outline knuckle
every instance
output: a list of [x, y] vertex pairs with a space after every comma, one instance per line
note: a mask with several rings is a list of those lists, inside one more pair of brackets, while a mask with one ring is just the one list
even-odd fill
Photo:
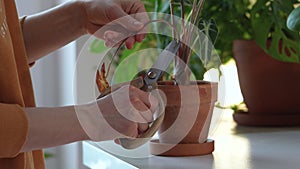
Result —
[[133, 125], [134, 124], [129, 124], [126, 129], [125, 133], [124, 133], [126, 136], [135, 138], [137, 135], [138, 134], [137, 129], [138, 128], [137, 124]]
[[108, 5], [107, 3], [106, 9], [109, 11], [111, 11], [119, 9], [118, 5], [114, 3], [109, 3]]
[[[135, 3], [136, 8], [139, 9], [144, 9], [144, 5], [141, 1], [137, 0]], [[137, 12], [138, 12], [138, 11], [137, 10]]]
[[158, 99], [152, 96], [150, 99], [151, 104], [155, 107], [157, 107], [159, 104]]
[[144, 111], [142, 115], [144, 118], [146, 122], [151, 122], [153, 119], [153, 112], [149, 110], [145, 111]]
[[120, 10], [118, 5], [114, 3], [109, 3], [108, 5], [107, 3], [105, 10], [106, 8], [106, 14], [108, 19], [112, 20], [117, 19], [115, 13], [119, 10]]
[[146, 123], [140, 123], [138, 127], [139, 132], [145, 132], [149, 127], [150, 126]]
[[134, 91], [138, 90], [137, 89], [135, 86], [131, 85], [129, 85], [129, 89]]
[[135, 105], [136, 104], [140, 104], [141, 102], [141, 101], [138, 97], [134, 96], [130, 96], [130, 102]]

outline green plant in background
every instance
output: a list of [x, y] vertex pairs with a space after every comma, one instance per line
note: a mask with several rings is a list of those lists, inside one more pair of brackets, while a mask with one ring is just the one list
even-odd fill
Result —
[[[299, 62], [300, 55], [296, 54], [300, 51], [299, 43], [300, 39], [298, 33], [293, 32], [287, 28], [286, 21], [289, 14], [299, 2], [299, 0], [220, 0], [209, 0], [204, 4], [202, 17], [206, 19], [212, 18], [215, 20], [219, 30], [219, 34], [215, 46], [221, 57], [222, 63], [225, 63], [232, 58], [232, 44], [234, 40], [238, 39], [251, 40], [255, 40], [258, 45], [269, 55], [278, 60], [288, 62]], [[271, 43], [269, 47], [266, 46], [268, 40]], [[289, 56], [285, 54], [289, 52]]]
[[[161, 24], [157, 24], [153, 21], [158, 21], [163, 20], [168, 21], [172, 20], [171, 16], [174, 15], [183, 19], [185, 21], [180, 24], [178, 29], [181, 36], [180, 39], [189, 45], [194, 43], [195, 37], [190, 37], [195, 35], [195, 31], [201, 30], [201, 32], [209, 37], [207, 41], [200, 42], [202, 37], [198, 37], [196, 39], [200, 45], [205, 47], [196, 47], [202, 55], [212, 55], [209, 53], [213, 53], [213, 49], [212, 44], [204, 43], [208, 41], [215, 42], [218, 31], [214, 21], [210, 19], [208, 20], [202, 20], [200, 16], [204, 1], [205, 0], [158, 0], [148, 1], [144, 0], [144, 2], [147, 12], [151, 12], [150, 20], [152, 20], [151, 26], [155, 31], [153, 32], [168, 31], [174, 31], [175, 33], [174, 27], [170, 29], [166, 29], [167, 25]], [[205, 72], [212, 68], [218, 68], [220, 62], [218, 57], [212, 57], [216, 59], [214, 60], [207, 61], [209, 56], [204, 59], [206, 63], [204, 65], [202, 60], [198, 57], [194, 51], [189, 48], [189, 46], [182, 45], [179, 55], [191, 69], [196, 79], [203, 79]], [[119, 58], [114, 59], [114, 64], [117, 65], [134, 53], [141, 50], [151, 48], [158, 48], [163, 49], [173, 38], [165, 35], [154, 33], [149, 33], [142, 43], [138, 43], [130, 50], [122, 49], [118, 56]], [[139, 60], [137, 59], [126, 64], [127, 68], [126, 73], [131, 75], [138, 71], [136, 69]], [[99, 53], [103, 47], [103, 43], [99, 43], [99, 40], [95, 40], [90, 51], [94, 53]], [[115, 76], [113, 80], [116, 83], [127, 81], [132, 79], [124, 74]], [[169, 18], [159, 18], [159, 13], [172, 14], [164, 16]], [[196, 28], [193, 28], [189, 23], [194, 24]], [[174, 33], [173, 37], [178, 37]], [[176, 63], [172, 66], [175, 68]], [[166, 78], [170, 79], [171, 75]], [[219, 64], [215, 64], [216, 61]]]
[[[226, 63], [233, 57], [232, 50], [233, 41], [237, 39], [251, 40], [255, 40], [258, 45], [269, 55], [278, 60], [288, 62], [299, 62], [299, 55], [300, 47], [299, 42], [300, 40], [299, 33], [289, 30], [286, 25], [288, 15], [295, 7], [295, 5], [299, 4], [299, 0], [212, 0], [206, 1], [203, 6], [196, 6], [202, 0], [156, 0], [150, 1], [144, 0], [145, 5], [148, 12], [173, 14], [177, 16], [182, 17], [196, 25], [202, 30], [210, 30], [205, 32], [213, 43], [216, 50], [221, 59], [221, 63]], [[164, 48], [170, 40], [170, 37], [156, 34], [148, 34], [143, 42], [136, 44], [132, 50], [122, 50], [118, 58], [114, 60], [116, 65], [136, 51], [148, 48]], [[198, 57], [192, 52], [187, 52], [189, 58], [189, 65], [197, 79], [202, 79], [205, 72], [209, 69], [216, 66], [203, 65]], [[197, 20], [191, 21], [193, 12], [198, 15]], [[122, 82], [130, 79], [119, 79], [115, 79], [116, 82]], [[156, 20], [158, 16], [154, 15], [149, 19]], [[134, 67], [136, 63], [130, 63], [129, 68]], [[161, 30], [158, 24], [154, 29]], [[196, 12], [201, 11], [201, 16], [202, 20], [200, 20], [200, 12]], [[98, 44], [101, 49], [103, 44]], [[268, 47], [267, 42], [270, 44]]]
[[[219, 60], [217, 61], [212, 60], [211, 58], [220, 59], [217, 57], [210, 57], [210, 62], [208, 61], [204, 64], [203, 62], [190, 47], [195, 39], [192, 38], [195, 34], [196, 29], [200, 29], [202, 33], [208, 36], [208, 40], [214, 43], [216, 39], [218, 31], [214, 21], [210, 19], [206, 20], [202, 20], [200, 16], [204, 2], [204, 0], [162, 0], [148, 1], [144, 0], [145, 7], [148, 12], [152, 12], [154, 14], [149, 18], [152, 20], [157, 20], [157, 14], [160, 13], [172, 14], [165, 17], [170, 17], [174, 15], [181, 18], [183, 21], [178, 29], [181, 36], [179, 39], [188, 45], [182, 45], [179, 53], [179, 57], [190, 67], [196, 79], [203, 79], [204, 73], [208, 70], [212, 68], [218, 68], [219, 64], [215, 64], [216, 62], [219, 63]], [[137, 44], [132, 50], [127, 50], [123, 52], [121, 58], [125, 58], [133, 52], [146, 48], [152, 47], [163, 48], [170, 42], [171, 38], [163, 35], [155, 34], [148, 34], [145, 40], [141, 44]], [[197, 41], [200, 41], [199, 44], [201, 47], [196, 48], [202, 52], [199, 53], [204, 54], [211, 55], [210, 52], [213, 52], [213, 47], [201, 41], [203, 37], [198, 37]], [[159, 30], [163, 30], [164, 28], [160, 28], [158, 24], [154, 24], [154, 29]], [[171, 18], [164, 18], [167, 20], [174, 20]], [[173, 38], [178, 36], [174, 33]], [[174, 67], [176, 70], [176, 62]], [[192, 23], [195, 28], [191, 26]], [[173, 32], [175, 32], [174, 27]]]

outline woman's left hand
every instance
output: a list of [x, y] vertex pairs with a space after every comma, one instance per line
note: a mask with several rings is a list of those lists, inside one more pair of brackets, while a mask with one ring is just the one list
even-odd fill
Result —
[[[146, 34], [140, 33], [144, 31], [144, 24], [149, 21], [144, 5], [140, 0], [82, 0], [82, 5], [86, 18], [85, 27], [88, 33], [93, 34], [101, 38], [105, 40], [107, 46], [111, 46], [115, 45], [116, 40], [119, 41], [120, 39], [127, 38], [126, 44], [127, 48], [132, 48], [135, 42], [141, 42], [144, 38]], [[102, 31], [100, 33], [96, 32], [105, 25], [113, 23], [111, 22], [114, 21], [113, 25], [106, 27], [109, 29]], [[127, 37], [130, 33], [134, 34], [133, 36]]]

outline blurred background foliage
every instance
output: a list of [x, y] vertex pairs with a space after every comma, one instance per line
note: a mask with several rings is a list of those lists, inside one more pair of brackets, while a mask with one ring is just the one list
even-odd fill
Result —
[[[142, 71], [137, 65], [149, 62], [149, 60], [144, 57], [135, 57], [135, 59], [128, 59], [128, 57], [139, 51], [145, 50], [151, 48], [164, 49], [168, 43], [172, 40], [172, 37], [165, 35], [167, 34], [171, 34], [172, 28], [165, 24], [161, 23], [154, 23], [149, 24], [152, 33], [148, 33], [146, 37], [142, 43], [136, 43], [132, 49], [128, 50], [123, 46], [116, 58], [114, 58], [112, 64], [116, 66], [123, 62], [127, 59], [126, 63], [126, 68], [121, 68], [114, 71], [114, 76], [111, 81], [114, 83], [119, 83], [131, 80], [137, 72]], [[201, 56], [198, 56], [193, 52], [190, 59], [189, 66], [193, 73], [194, 78], [198, 80], [202, 80], [206, 71], [212, 68], [218, 68], [221, 62], [217, 52], [213, 48], [214, 57], [208, 58], [212, 60], [208, 62], [204, 65], [201, 61]], [[145, 5], [146, 10], [149, 14], [150, 20], [162, 20], [171, 21], [170, 15], [160, 15], [161, 13], [170, 14], [170, 0], [142, 0]], [[196, 26], [204, 32], [202, 33], [208, 34], [211, 41], [214, 43], [216, 40], [218, 32], [217, 27], [214, 21], [208, 18], [205, 20], [201, 20]], [[91, 52], [95, 53], [99, 53], [102, 51], [104, 45], [99, 40], [95, 39], [92, 47]], [[185, 14], [185, 18], [189, 18], [192, 7], [193, 0], [185, 0], [184, 10]], [[172, 0], [174, 7], [174, 14], [179, 17], [181, 16], [180, 0]], [[165, 80], [169, 80], [171, 75], [166, 75]], [[155, 57], [149, 57], [151, 59], [153, 64]], [[170, 69], [174, 68], [174, 65], [170, 65]], [[164, 31], [169, 31], [169, 33], [163, 32]], [[142, 55], [146, 53], [140, 53]], [[156, 53], [157, 55], [160, 53]]]

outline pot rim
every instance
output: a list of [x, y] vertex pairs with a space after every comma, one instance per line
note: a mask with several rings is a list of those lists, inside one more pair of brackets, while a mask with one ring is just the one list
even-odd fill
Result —
[[[195, 85], [196, 82], [198, 86], [199, 85], [218, 85], [218, 82], [213, 82], [201, 80], [194, 80], [196, 81], [191, 81], [190, 80], [191, 84], [184, 85], [180, 85], [181, 86], [186, 86]], [[157, 84], [159, 86], [180, 86], [178, 85], [177, 83], [176, 85], [174, 80], [167, 80], [165, 81], [158, 81]]]

